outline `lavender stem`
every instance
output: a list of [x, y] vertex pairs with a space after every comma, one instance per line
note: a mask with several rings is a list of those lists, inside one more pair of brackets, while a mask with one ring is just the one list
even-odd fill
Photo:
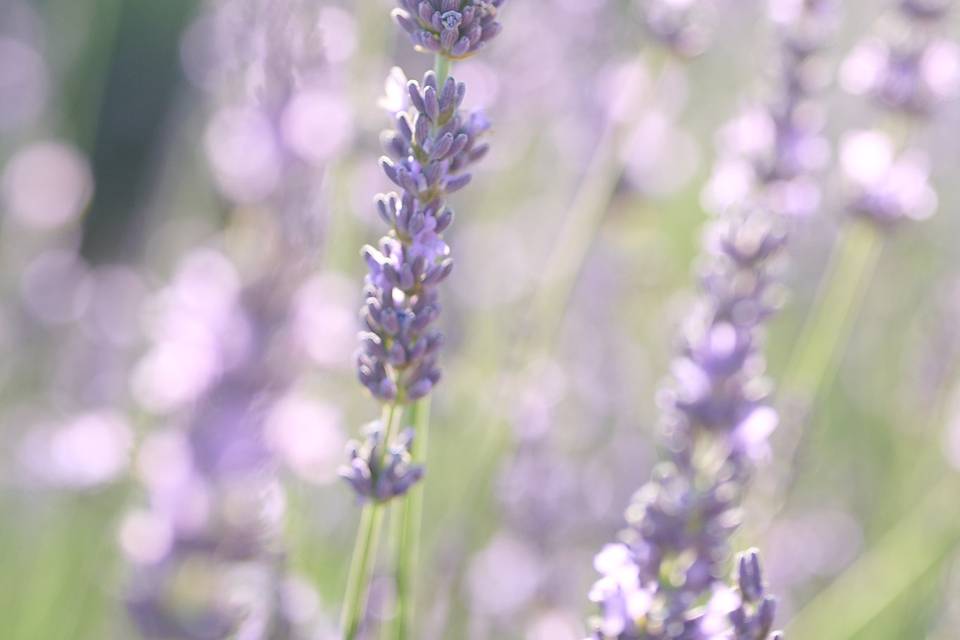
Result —
[[435, 59], [434, 68], [437, 79], [437, 84], [442, 87], [445, 83], [450, 74], [451, 60], [446, 55], [436, 54]]
[[[351, 564], [343, 608], [341, 623], [344, 640], [352, 640], [357, 637], [366, 607], [367, 594], [382, 528], [385, 504], [371, 499], [363, 508]], [[403, 413], [402, 409], [397, 402], [384, 403], [383, 409], [382, 422], [386, 431], [383, 442], [388, 443], [392, 441]], [[384, 446], [381, 452], [381, 470], [390, 447]]]
[[[574, 195], [552, 249], [546, 260], [544, 270], [531, 304], [532, 326], [540, 327], [540, 349], [546, 351], [554, 340], [577, 281], [607, 213], [619, 182], [624, 173], [625, 157], [620, 151], [625, 131], [632, 122], [619, 123], [611, 115], [605, 123], [583, 178]], [[663, 68], [663, 52], [658, 49], [650, 49], [650, 69]], [[623, 93], [629, 100], [637, 90], [634, 86], [628, 86], [623, 89]], [[640, 63], [646, 55], [641, 51], [635, 58]]]
[[855, 222], [845, 230], [835, 248], [814, 305], [806, 320], [801, 336], [792, 352], [783, 376], [783, 393], [799, 396], [803, 402], [813, 403], [821, 389], [828, 387], [834, 376], [842, 345], [846, 344], [860, 306], [875, 272], [883, 238], [874, 225]]
[[[503, 350], [511, 355], [512, 363], [528, 363], [550, 353], [562, 324], [565, 312], [577, 281], [602, 224], [624, 169], [624, 161], [617, 152], [625, 129], [623, 125], [607, 120], [594, 148], [582, 181], [574, 193], [553, 249], [546, 258], [543, 273], [532, 296], [529, 315], [523, 318], [525, 333]], [[508, 377], [504, 378], [492, 394], [491, 408], [470, 428], [485, 434], [468, 475], [484, 479], [473, 483], [470, 495], [456, 497], [470, 503], [480, 499], [490, 488], [488, 483], [499, 455], [510, 446], [511, 433], [505, 426], [502, 408], [512, 406], [513, 381]], [[651, 67], [662, 66], [663, 51], [651, 49]], [[639, 62], [644, 56], [642, 51], [636, 55]], [[633, 89], [628, 87], [623, 93], [630, 95]]]
[[[406, 89], [399, 105], [388, 108], [394, 119], [394, 129], [383, 134], [386, 155], [379, 160], [383, 172], [401, 191], [378, 195], [377, 208], [388, 229], [377, 247], [366, 246], [362, 253], [369, 268], [364, 287], [365, 301], [361, 316], [364, 327], [356, 368], [361, 383], [381, 402], [390, 404], [416, 421], [418, 429], [406, 429], [394, 443], [390, 428], [374, 427], [366, 442], [350, 444], [350, 462], [340, 472], [362, 498], [381, 502], [400, 498], [391, 529], [394, 538], [396, 582], [400, 613], [384, 635], [407, 638], [412, 614], [413, 560], [418, 552], [421, 498], [402, 498], [423, 476], [423, 466], [415, 464], [414, 456], [423, 458], [429, 410], [427, 397], [442, 378], [438, 357], [444, 338], [435, 325], [440, 313], [438, 285], [450, 275], [454, 264], [442, 235], [455, 218], [445, 199], [468, 184], [472, 175], [465, 170], [484, 156], [490, 147], [478, 141], [489, 128], [489, 122], [480, 110], [468, 113], [461, 108], [467, 87], [450, 76], [450, 63], [476, 53], [501, 32], [498, 12], [506, 0], [399, 0], [391, 16], [409, 36], [417, 51], [434, 54], [435, 69], [425, 74], [422, 82], [407, 79], [397, 70]], [[375, 524], [366, 518], [359, 536], [354, 569], [344, 615], [346, 638], [351, 640], [358, 624], [371, 561], [368, 537], [376, 540]], [[390, 460], [373, 461], [373, 451], [388, 451]]]
[[946, 556], [960, 542], [960, 527], [954, 517], [957, 493], [960, 489], [960, 478], [953, 472], [931, 488], [926, 496], [868, 551], [830, 585], [824, 589], [796, 615], [787, 630], [792, 638], [815, 638], [819, 640], [843, 640], [857, 636], [904, 592]]
[[[412, 487], [396, 506], [392, 517], [399, 516], [400, 520], [394, 531], [397, 537], [396, 548], [395, 578], [397, 610], [393, 632], [388, 636], [397, 640], [405, 640], [411, 637], [415, 609], [416, 591], [416, 569], [419, 559], [423, 504], [423, 484], [419, 483]], [[410, 419], [416, 434], [410, 452], [415, 464], [426, 464], [430, 416], [430, 400], [428, 396], [418, 401], [412, 406]]]
[[[423, 504], [423, 485], [419, 483], [411, 488], [405, 496], [401, 496], [393, 515], [401, 520], [393, 529], [395, 555], [395, 593], [397, 605], [397, 612], [388, 637], [398, 640], [405, 640], [410, 637], [415, 609], [415, 573], [419, 551]], [[425, 465], [429, 436], [430, 396], [426, 396], [413, 403], [411, 410], [411, 420], [416, 436], [411, 446], [410, 454], [414, 464]], [[451, 59], [445, 55], [437, 53], [435, 57], [434, 66], [438, 86], [443, 86], [450, 75]]]
[[[863, 300], [872, 282], [885, 237], [874, 225], [854, 220], [843, 232], [834, 248], [815, 300], [789, 358], [782, 377], [781, 404], [795, 404], [797, 412], [802, 415], [815, 404], [821, 391], [830, 387], [837, 373], [843, 345], [847, 345]], [[756, 484], [768, 504], [763, 521], [752, 525], [755, 535], [764, 530], [783, 507], [795, 464], [795, 458], [804, 436], [803, 419], [784, 422], [781, 428], [779, 456], [790, 464], [774, 465], [760, 471], [763, 476]]]

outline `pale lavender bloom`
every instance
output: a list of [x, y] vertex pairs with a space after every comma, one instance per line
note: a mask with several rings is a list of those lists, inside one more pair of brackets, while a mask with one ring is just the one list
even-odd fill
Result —
[[601, 637], [631, 637], [641, 633], [637, 623], [644, 620], [652, 607], [658, 584], [654, 579], [643, 583], [640, 574], [640, 566], [635, 556], [635, 551], [625, 544], [608, 544], [595, 558], [594, 567], [602, 577], [594, 584], [588, 597], [592, 602], [602, 605], [602, 619], [598, 626]]
[[960, 50], [954, 42], [938, 39], [928, 43], [921, 49], [908, 50], [893, 48], [878, 39], [865, 42], [852, 52], [843, 67], [844, 88], [855, 94], [869, 94], [886, 107], [897, 109], [916, 115], [927, 115], [940, 103], [956, 95], [960, 79]]
[[265, 424], [265, 437], [271, 450], [292, 471], [305, 481], [317, 484], [328, 484], [335, 480], [346, 438], [343, 432], [341, 412], [334, 406], [310, 397], [302, 392], [294, 391], [281, 399], [271, 408]]
[[904, 220], [920, 220], [928, 218], [936, 211], [938, 199], [936, 192], [929, 183], [929, 160], [922, 150], [910, 150], [897, 155], [893, 141], [880, 130], [867, 130], [848, 133], [841, 145], [841, 165], [850, 189], [848, 207], [853, 213], [867, 218], [879, 224], [891, 225]]
[[66, 226], [77, 219], [87, 206], [93, 193], [93, 177], [87, 158], [71, 145], [60, 141], [51, 140], [34, 142], [18, 150], [9, 160], [0, 175], [0, 199], [6, 210], [24, 227], [45, 231], [51, 231]]
[[960, 47], [954, 42], [937, 35], [949, 7], [947, 2], [930, 3], [905, 1], [900, 3], [895, 14], [897, 21], [896, 28], [866, 39], [849, 54], [841, 69], [841, 83], [848, 92], [858, 95], [868, 95], [881, 107], [919, 117], [928, 117], [939, 105], [956, 96], [960, 86]]
[[471, 560], [466, 577], [471, 603], [471, 609], [486, 618], [511, 621], [515, 626], [521, 622], [517, 619], [523, 610], [536, 600], [545, 581], [548, 577], [547, 570], [536, 544], [525, 538], [506, 532], [500, 532]]
[[[348, 16], [331, 9], [319, 10], [314, 4], [297, 0], [225, 0], [212, 6], [195, 21], [183, 38], [183, 56], [188, 76], [216, 100], [217, 106], [207, 126], [203, 142], [210, 169], [220, 193], [231, 202], [239, 205], [256, 204], [283, 211], [281, 230], [288, 235], [287, 241], [298, 241], [305, 246], [315, 244], [320, 230], [319, 208], [324, 166], [350, 143], [354, 128], [352, 112], [341, 88], [326, 69], [328, 50], [341, 57], [348, 57], [352, 50], [349, 39], [352, 26]], [[335, 27], [345, 29], [344, 41], [328, 43], [321, 37]]]
[[75, 490], [93, 489], [114, 481], [128, 470], [130, 454], [133, 443], [133, 432], [122, 416], [113, 411], [103, 410], [83, 413], [72, 417], [60, 424], [40, 427], [30, 431], [19, 445], [19, 459], [29, 480], [51, 487]]
[[704, 0], [642, 0], [640, 4], [644, 22], [649, 34], [663, 46], [679, 56], [692, 57], [702, 53], [708, 46], [711, 36], [705, 15], [709, 4]]
[[770, 19], [776, 25], [782, 42], [779, 72], [782, 89], [767, 104], [750, 107], [722, 128], [717, 140], [721, 156], [703, 193], [704, 206], [717, 213], [750, 199], [779, 214], [796, 216], [809, 215], [817, 210], [821, 202], [820, 174], [830, 162], [831, 147], [822, 133], [824, 118], [814, 99], [823, 87], [823, 80], [816, 71], [816, 57], [836, 25], [836, 8], [831, 0], [776, 0], [770, 3]]
[[705, 236], [700, 277], [701, 297], [682, 329], [682, 347], [660, 398], [666, 456], [655, 468], [652, 479], [639, 490], [626, 514], [630, 527], [596, 559], [601, 576], [590, 596], [601, 607], [592, 629], [597, 640], [766, 640], [772, 636], [773, 602], [764, 595], [755, 553], [741, 561], [739, 596], [725, 585], [731, 535], [741, 522], [740, 505], [754, 462], [767, 454], [767, 439], [780, 420], [770, 404], [771, 385], [764, 375], [763, 332], [767, 320], [782, 299], [777, 281], [778, 262], [787, 239], [780, 218], [791, 212], [776, 195], [799, 180], [810, 182], [826, 157], [819, 134], [820, 123], [803, 119], [813, 92], [820, 87], [803, 73], [810, 59], [822, 46], [833, 17], [828, 4], [819, 0], [773, 3], [771, 16], [780, 29], [782, 62], [779, 92], [766, 109], [752, 110], [726, 131], [728, 153], [741, 165], [743, 185]]
[[31, 3], [18, 0], [10, 0], [0, 5], [0, 134], [16, 132], [27, 128], [38, 120], [47, 106], [51, 91], [51, 75], [49, 65], [43, 54], [42, 49], [46, 34], [39, 28], [40, 18]]
[[132, 429], [118, 407], [125, 401], [126, 350], [139, 339], [136, 315], [142, 284], [133, 270], [118, 266], [91, 266], [76, 252], [76, 224], [92, 193], [93, 179], [87, 158], [69, 143], [52, 139], [29, 142], [13, 153], [0, 171], [0, 207], [3, 211], [0, 250], [11, 277], [4, 283], [12, 286], [0, 311], [3, 325], [0, 334], [8, 355], [0, 373], [0, 384], [14, 379], [21, 386], [19, 416], [8, 417], [16, 431], [8, 453], [16, 458], [6, 466], [28, 485], [67, 491], [95, 491], [124, 477], [128, 469], [133, 440]]
[[[739, 522], [739, 504], [753, 459], [765, 448], [766, 437], [777, 424], [776, 414], [766, 401], [770, 388], [762, 376], [761, 338], [763, 325], [776, 306], [774, 265], [786, 239], [779, 227], [760, 211], [733, 213], [715, 225], [704, 246], [710, 258], [701, 276], [703, 291], [702, 302], [685, 327], [683, 352], [674, 363], [672, 380], [663, 393], [662, 402], [669, 460], [656, 466], [652, 480], [639, 491], [627, 515], [631, 528], [624, 534], [618, 557], [633, 569], [609, 568], [592, 595], [601, 605], [601, 617], [595, 628], [597, 638], [617, 640], [720, 637], [711, 631], [717, 620], [695, 606], [702, 596], [723, 584], [729, 537]], [[651, 596], [640, 614], [625, 605], [645, 593]]]
[[[264, 431], [273, 407], [282, 400], [297, 371], [284, 338], [288, 302], [287, 273], [281, 272], [250, 284], [231, 300], [228, 316], [242, 318], [247, 338], [239, 345], [226, 338], [231, 332], [224, 332], [208, 346], [217, 371], [198, 398], [186, 429], [157, 435], [144, 450], [140, 467], [150, 498], [150, 510], [133, 512], [121, 533], [121, 540], [134, 569], [127, 597], [128, 608], [142, 635], [147, 638], [225, 638], [236, 632], [252, 638], [289, 638], [272, 630], [283, 621], [274, 599], [285, 574], [279, 540], [283, 520], [284, 494], [275, 474], [276, 463]], [[184, 581], [193, 582], [194, 588], [184, 590]]]
[[[956, 95], [960, 87], [960, 46], [939, 36], [948, 8], [947, 3], [904, 0], [899, 3], [895, 15], [899, 29], [882, 36], [871, 37], [854, 49], [842, 66], [841, 83], [849, 93], [869, 96], [883, 108], [925, 120], [930, 118], [939, 106]], [[937, 209], [937, 194], [929, 184], [930, 164], [925, 151], [916, 147], [898, 150], [890, 136], [878, 129], [848, 133], [843, 144], [841, 158], [848, 189], [848, 210], [881, 226], [891, 226], [903, 220], [929, 218]]]
[[225, 255], [211, 249], [190, 254], [171, 286], [158, 297], [152, 332], [156, 342], [134, 374], [134, 387], [147, 407], [161, 414], [189, 409], [182, 426], [157, 435], [145, 446], [140, 470], [149, 495], [149, 508], [131, 513], [121, 530], [121, 542], [133, 568], [125, 601], [138, 630], [145, 638], [287, 640], [317, 636], [312, 618], [297, 613], [281, 542], [286, 498], [278, 478], [277, 454], [288, 448], [290, 392], [300, 372], [293, 309], [316, 238], [322, 163], [332, 149], [303, 141], [323, 132], [303, 119], [308, 110], [330, 119], [333, 127], [348, 128], [317, 87], [322, 85], [322, 56], [311, 49], [318, 40], [304, 11], [312, 4], [291, 1], [234, 0], [212, 6], [191, 33], [195, 40], [202, 34], [222, 46], [210, 87], [224, 101], [214, 113], [206, 137], [208, 159], [224, 196], [237, 205], [257, 203], [269, 216], [270, 231], [261, 270], [244, 277]]
[[863, 540], [863, 528], [849, 512], [835, 507], [821, 506], [781, 517], [772, 526], [765, 536], [764, 546], [767, 551], [766, 574], [780, 589], [793, 588], [803, 588], [814, 581], [829, 579], [843, 571], [862, 552]]
[[211, 249], [196, 249], [182, 258], [172, 281], [149, 300], [147, 307], [151, 311], [147, 333], [152, 339], [149, 347], [133, 370], [131, 385], [136, 400], [147, 410], [162, 415], [180, 410], [196, 400], [206, 391], [235, 353], [242, 351], [249, 336], [249, 328], [243, 315], [237, 313], [237, 300], [241, 290], [240, 276], [225, 255]]

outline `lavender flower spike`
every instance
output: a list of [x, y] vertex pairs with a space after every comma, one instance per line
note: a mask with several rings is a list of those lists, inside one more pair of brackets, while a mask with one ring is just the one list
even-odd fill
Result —
[[441, 379], [437, 359], [443, 336], [432, 326], [440, 313], [437, 288], [454, 267], [442, 235], [453, 220], [453, 212], [445, 203], [445, 197], [466, 185], [471, 178], [466, 169], [486, 154], [488, 147], [478, 141], [490, 124], [478, 113], [466, 115], [458, 110], [465, 94], [465, 86], [449, 77], [441, 88], [433, 71], [427, 73], [422, 83], [408, 82], [409, 107], [395, 114], [395, 130], [384, 133], [383, 140], [387, 154], [380, 162], [384, 172], [403, 192], [377, 196], [378, 213], [390, 229], [376, 248], [368, 246], [362, 251], [369, 269], [364, 291], [366, 299], [361, 315], [367, 331], [361, 334], [361, 350], [358, 356], [358, 377], [374, 396], [385, 402], [405, 402], [425, 397]]
[[[483, 114], [460, 111], [467, 88], [448, 75], [452, 61], [470, 56], [501, 31], [496, 13], [505, 0], [402, 0], [393, 15], [420, 51], [435, 53], [435, 71], [427, 72], [421, 82], [406, 82], [405, 91], [396, 89], [406, 80], [398, 68], [388, 78], [388, 98], [381, 102], [392, 113], [395, 127], [381, 136], [386, 155], [379, 160], [383, 172], [400, 190], [376, 197], [377, 210], [388, 229], [375, 247], [367, 246], [361, 251], [368, 267], [360, 316], [365, 328], [357, 358], [358, 379], [383, 406], [383, 421], [368, 432], [365, 444], [351, 444], [349, 465], [341, 473], [362, 500], [371, 501], [364, 508], [344, 600], [341, 624], [345, 640], [354, 640], [362, 627], [367, 593], [380, 532], [384, 503], [405, 493], [423, 476], [423, 468], [412, 464], [424, 455], [412, 448], [414, 428], [418, 445], [423, 449], [429, 424], [427, 397], [442, 377], [437, 360], [443, 339], [435, 324], [440, 314], [438, 287], [452, 272], [453, 262], [443, 235], [455, 216], [446, 203], [447, 197], [465, 187], [472, 179], [466, 169], [486, 155], [488, 147], [479, 140], [490, 126]], [[401, 501], [401, 525], [395, 528], [397, 613], [393, 638], [408, 638], [412, 628], [413, 597], [411, 564], [416, 555], [423, 502], [416, 489]], [[410, 417], [414, 427], [396, 436], [405, 413]]]
[[424, 52], [437, 53], [452, 59], [461, 59], [471, 56], [501, 32], [501, 25], [497, 20], [498, 9], [505, 0], [398, 0], [399, 7], [392, 14], [397, 23], [408, 33], [414, 45]]
[[[943, 0], [900, 0], [889, 18], [900, 28], [865, 40], [850, 53], [841, 69], [841, 82], [849, 93], [868, 96], [874, 104], [884, 110], [909, 117], [918, 122], [930, 120], [940, 106], [960, 94], [960, 46], [939, 34], [945, 26], [950, 2]], [[937, 207], [937, 195], [929, 183], [930, 161], [924, 149], [915, 147], [898, 148], [892, 136], [879, 129], [849, 132], [843, 143], [841, 157], [849, 192], [848, 208], [851, 213], [882, 227], [891, 227], [902, 221], [924, 219], [933, 215]]]
[[[600, 605], [601, 615], [594, 626], [595, 638], [625, 640], [703, 639], [716, 637], [717, 615], [696, 605], [705, 597], [725, 587], [724, 575], [730, 535], [740, 522], [739, 505], [753, 459], [765, 452], [766, 437], [777, 425], [777, 414], [766, 402], [769, 386], [762, 377], [763, 357], [760, 348], [763, 323], [775, 309], [774, 263], [785, 242], [785, 235], [764, 211], [750, 209], [734, 213], [713, 227], [706, 245], [710, 260], [701, 277], [704, 294], [699, 307], [686, 326], [682, 354], [674, 361], [672, 378], [664, 393], [664, 424], [669, 458], [655, 468], [652, 480], [638, 492], [628, 512], [629, 527], [620, 544], [607, 547], [595, 563], [602, 576], [589, 596]], [[732, 621], [719, 629], [727, 633]]]
[[655, 467], [651, 480], [639, 490], [627, 512], [628, 527], [618, 544], [608, 545], [594, 560], [600, 576], [589, 596], [601, 609], [592, 627], [595, 640], [773, 640], [774, 601], [764, 593], [757, 554], [753, 550], [740, 557], [738, 589], [730, 589], [726, 579], [731, 535], [741, 521], [740, 505], [755, 460], [767, 453], [767, 437], [778, 425], [778, 415], [768, 402], [772, 386], [764, 375], [763, 335], [765, 322], [777, 308], [781, 296], [777, 279], [778, 262], [786, 242], [782, 219], [797, 207], [784, 206], [783, 194], [813, 179], [818, 164], [804, 161], [802, 150], [816, 146], [817, 131], [803, 126], [797, 115], [816, 87], [805, 84], [800, 70], [822, 45], [822, 27], [830, 21], [826, 1], [804, 0], [787, 12], [779, 11], [782, 63], [779, 93], [766, 109], [765, 118], [770, 124], [772, 146], [750, 162], [755, 187], [727, 207], [705, 236], [700, 300], [683, 328], [681, 349], [660, 399], [666, 458]]

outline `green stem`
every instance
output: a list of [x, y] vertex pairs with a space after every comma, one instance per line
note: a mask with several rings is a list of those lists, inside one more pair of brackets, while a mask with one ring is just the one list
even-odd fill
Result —
[[[536, 335], [527, 346], [530, 352], [538, 354], [549, 352], [561, 328], [564, 315], [591, 248], [595, 242], [623, 174], [624, 164], [620, 153], [627, 128], [632, 122], [620, 122], [612, 117], [605, 122], [582, 180], [578, 187], [545, 263], [542, 275], [530, 305], [530, 316], [527, 320], [528, 329], [536, 331]], [[631, 82], [622, 88], [621, 99], [635, 105], [638, 101], [640, 88]], [[660, 59], [654, 57], [651, 61], [651, 68], [659, 66]], [[637, 59], [644, 57], [641, 51]]]
[[841, 234], [821, 281], [820, 289], [781, 376], [779, 406], [791, 405], [799, 417], [781, 424], [778, 435], [778, 457], [789, 464], [768, 465], [760, 469], [750, 500], [763, 506], [748, 511], [765, 514], [764, 518], [751, 522], [750, 528], [754, 536], [760, 536], [783, 506], [797, 466], [794, 461], [803, 440], [805, 421], [803, 417], [814, 406], [821, 391], [829, 387], [837, 373], [843, 345], [847, 344], [861, 304], [875, 272], [882, 244], [881, 232], [871, 224], [858, 221], [848, 225]]
[[[397, 613], [392, 625], [385, 637], [394, 640], [404, 640], [410, 638], [415, 608], [415, 573], [418, 561], [423, 504], [423, 486], [422, 481], [410, 489], [407, 494], [396, 502], [393, 514], [395, 520], [391, 527], [395, 557], [395, 581]], [[424, 464], [426, 460], [429, 432], [430, 401], [428, 397], [419, 400], [411, 406], [410, 421], [413, 425], [415, 435], [411, 449], [411, 456], [415, 464]], [[442, 87], [450, 75], [451, 59], [437, 53], [434, 66], [438, 87]]]
[[[625, 133], [632, 122], [629, 118], [621, 122], [610, 116], [604, 124], [582, 179], [575, 191], [561, 227], [545, 260], [545, 265], [530, 302], [527, 313], [520, 319], [521, 333], [507, 350], [510, 360], [504, 367], [527, 367], [549, 355], [563, 326], [569, 304], [591, 248], [595, 243], [623, 173], [625, 165], [620, 153]], [[479, 465], [477, 476], [492, 467], [499, 452], [510, 445], [511, 432], [502, 428], [503, 414], [497, 408], [510, 406], [510, 394], [514, 391], [510, 376], [504, 376], [504, 381], [495, 393], [494, 410], [479, 417], [486, 422], [476, 428], [485, 436], [474, 459]], [[618, 100], [625, 100], [633, 112], [641, 100], [640, 87], [631, 82], [620, 89]], [[472, 498], [488, 489], [481, 481], [473, 484]], [[650, 61], [650, 67], [663, 69], [662, 60], [655, 53]], [[644, 51], [637, 54], [637, 61], [644, 60]]]
[[[590, 251], [600, 231], [626, 165], [620, 154], [625, 132], [634, 121], [628, 115], [622, 123], [610, 118], [603, 126], [584, 174], [566, 210], [561, 228], [545, 260], [546, 265], [534, 291], [528, 309], [519, 320], [521, 331], [505, 350], [509, 359], [501, 365], [504, 370], [518, 371], [525, 367], [540, 366], [540, 358], [549, 354], [561, 329], [569, 303]], [[475, 450], [463, 463], [461, 476], [474, 479], [456, 499], [471, 505], [472, 524], [482, 521], [491, 508], [485, 497], [489, 494], [497, 462], [512, 443], [512, 432], [505, 426], [503, 408], [511, 405], [516, 383], [514, 376], [504, 375], [485, 406], [487, 410], [477, 414], [467, 429], [482, 434]], [[618, 98], [630, 105], [629, 114], [638, 111], [641, 99], [640, 88], [632, 84], [621, 88]], [[664, 61], [654, 53], [649, 66], [660, 70], [658, 77], [665, 77]], [[483, 526], [471, 526], [471, 535], [478, 537], [489, 533]], [[461, 575], [451, 579], [452, 585], [462, 582]], [[646, 54], [642, 51], [637, 54], [637, 61], [643, 61]]]
[[[385, 508], [384, 504], [371, 500], [364, 506], [358, 531], [350, 569], [341, 620], [341, 626], [344, 640], [354, 640], [358, 634], [366, 607], [367, 594], [382, 528]], [[384, 405], [383, 409], [382, 424], [385, 431], [381, 446], [381, 468], [393, 437], [402, 412], [396, 402]]]
[[856, 637], [903, 593], [939, 562], [956, 546], [960, 530], [954, 517], [956, 497], [960, 481], [955, 474], [950, 474], [928, 492], [927, 496], [873, 547], [801, 610], [787, 628], [788, 637], [821, 640], [845, 640]]
[[[394, 515], [398, 517], [398, 521], [394, 527], [396, 557], [395, 562], [395, 578], [397, 605], [397, 613], [393, 630], [389, 637], [394, 640], [407, 640], [412, 634], [416, 595], [416, 572], [419, 558], [423, 504], [423, 483], [417, 483], [408, 493], [403, 500], [397, 503]], [[423, 398], [413, 405], [410, 416], [415, 432], [411, 453], [414, 463], [425, 464], [427, 457], [429, 432], [430, 402], [429, 398]]]
[[882, 243], [880, 233], [873, 225], [859, 222], [849, 226], [841, 237], [832, 257], [813, 311], [810, 315], [794, 350], [782, 379], [782, 386], [785, 392], [813, 403], [820, 391], [831, 383], [835, 374], [841, 350], [839, 346], [846, 343], [859, 308], [874, 272]]
[[434, 69], [437, 79], [437, 84], [438, 88], [442, 88], [450, 74], [451, 61], [448, 57], [438, 54], [435, 57]]

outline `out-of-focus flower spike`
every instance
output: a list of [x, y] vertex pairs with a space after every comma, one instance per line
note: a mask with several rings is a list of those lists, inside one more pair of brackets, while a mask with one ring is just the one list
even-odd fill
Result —
[[740, 506], [755, 460], [767, 452], [767, 439], [778, 423], [777, 413], [768, 402], [770, 384], [764, 378], [763, 336], [766, 322], [778, 305], [777, 267], [787, 240], [780, 217], [790, 212], [778, 198], [799, 181], [811, 181], [815, 166], [806, 157], [817, 134], [799, 117], [810, 96], [811, 86], [797, 80], [801, 68], [825, 40], [820, 34], [801, 33], [811, 24], [827, 24], [826, 0], [795, 0], [786, 11], [775, 5], [772, 15], [780, 33], [782, 62], [779, 89], [768, 107], [750, 116], [765, 129], [764, 144], [750, 148], [752, 153], [738, 159], [752, 176], [752, 187], [727, 205], [704, 237], [699, 301], [683, 326], [681, 348], [661, 397], [661, 415], [666, 454], [627, 511], [628, 528], [621, 537], [622, 543], [606, 549], [596, 560], [600, 577], [589, 597], [601, 607], [593, 629], [596, 640], [649, 640], [702, 639], [769, 640], [774, 619], [775, 602], [764, 593], [757, 554], [750, 552], [739, 560], [739, 597], [725, 581], [731, 536], [741, 522]]
[[[900, 0], [888, 16], [896, 28], [868, 37], [853, 49], [841, 67], [840, 82], [849, 93], [867, 97], [881, 109], [911, 117], [913, 125], [931, 120], [940, 107], [960, 95], [960, 45], [940, 34], [945, 26], [949, 3], [941, 0]], [[841, 163], [848, 189], [848, 209], [855, 215], [887, 228], [903, 221], [924, 219], [933, 215], [937, 207], [937, 196], [929, 181], [930, 163], [924, 150], [917, 148], [898, 149], [894, 138], [879, 128], [851, 132], [844, 137], [841, 149]]]

